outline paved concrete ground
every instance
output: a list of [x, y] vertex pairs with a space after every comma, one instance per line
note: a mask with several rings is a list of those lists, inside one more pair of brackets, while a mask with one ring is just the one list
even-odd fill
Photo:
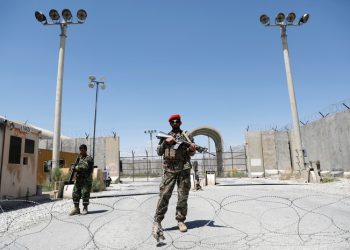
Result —
[[261, 179], [218, 179], [219, 185], [210, 187], [204, 187], [204, 191], [190, 192], [188, 218], [186, 223], [189, 229], [187, 233], [181, 233], [177, 230], [175, 218], [176, 191], [173, 195], [163, 224], [166, 239], [163, 245], [157, 246], [151, 234], [153, 216], [158, 197], [158, 182], [141, 182], [112, 185], [108, 191], [94, 194], [95, 198], [91, 200], [90, 213], [85, 216], [67, 216], [73, 205], [70, 200], [60, 200], [27, 208], [0, 213], [0, 249], [350, 249], [350, 184], [349, 180], [324, 184], [304, 184]]

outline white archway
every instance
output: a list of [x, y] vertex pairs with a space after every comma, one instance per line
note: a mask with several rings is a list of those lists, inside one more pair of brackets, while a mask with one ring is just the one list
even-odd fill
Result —
[[219, 132], [215, 129], [210, 127], [204, 126], [203, 127], [199, 127], [195, 129], [194, 129], [190, 132], [193, 137], [200, 135], [203, 135], [208, 136], [214, 140], [216, 150], [217, 166], [217, 173], [219, 177], [222, 173], [223, 169], [223, 155], [222, 157], [223, 149], [223, 142], [222, 137]]

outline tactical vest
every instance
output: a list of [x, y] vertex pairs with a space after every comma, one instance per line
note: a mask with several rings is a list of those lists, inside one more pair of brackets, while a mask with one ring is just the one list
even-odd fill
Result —
[[[168, 145], [165, 149], [163, 157], [164, 161], [164, 167], [168, 169], [174, 171], [178, 171], [184, 169], [184, 165], [189, 163], [190, 157], [188, 154], [187, 147], [183, 144], [181, 145]], [[181, 133], [175, 133], [171, 132], [167, 133], [177, 139], [178, 138], [180, 138], [187, 141], [190, 139], [189, 138], [186, 131], [182, 131]]]

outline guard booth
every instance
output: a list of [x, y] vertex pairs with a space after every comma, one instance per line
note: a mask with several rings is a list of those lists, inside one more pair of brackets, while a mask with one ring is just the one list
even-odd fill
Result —
[[36, 195], [36, 182], [37, 172], [38, 150], [38, 142], [41, 131], [23, 123], [11, 121], [0, 116], [0, 199], [26, 197]]

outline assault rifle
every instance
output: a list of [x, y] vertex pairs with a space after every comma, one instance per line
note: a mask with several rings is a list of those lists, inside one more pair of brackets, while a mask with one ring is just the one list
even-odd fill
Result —
[[73, 184], [73, 179], [75, 170], [75, 166], [79, 163], [79, 157], [75, 160], [77, 161], [73, 164], [71, 164], [71, 167], [69, 173], [68, 178], [66, 182], [68, 184]]
[[68, 176], [67, 180], [65, 182], [66, 185], [73, 184], [74, 170], [75, 172], [74, 167], [72, 170], [73, 165], [75, 168], [75, 164], [71, 164], [71, 166]]
[[[159, 139], [174, 138], [177, 144], [175, 148], [176, 149], [181, 145], [183, 144], [187, 146], [190, 146], [192, 143], [179, 137], [175, 138], [172, 136], [163, 132], [160, 132], [155, 136]], [[207, 153], [214, 156], [216, 155], [207, 151], [209, 150], [207, 148], [196, 145], [196, 151], [198, 151], [200, 153]]]

